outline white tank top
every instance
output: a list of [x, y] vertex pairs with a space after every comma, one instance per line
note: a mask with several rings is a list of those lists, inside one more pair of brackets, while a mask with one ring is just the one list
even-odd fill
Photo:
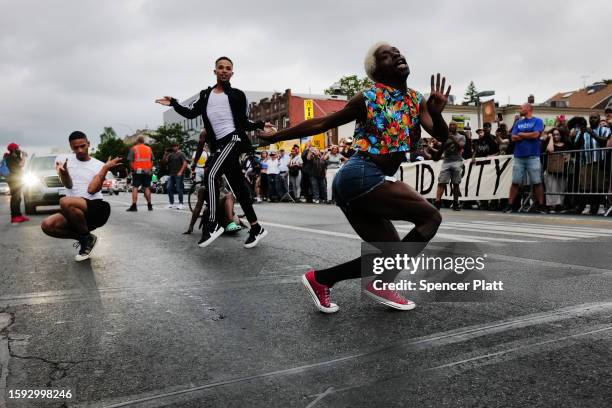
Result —
[[229, 102], [228, 97], [225, 93], [218, 94], [212, 91], [209, 97], [206, 111], [208, 119], [210, 122], [217, 140], [220, 139], [236, 130]]

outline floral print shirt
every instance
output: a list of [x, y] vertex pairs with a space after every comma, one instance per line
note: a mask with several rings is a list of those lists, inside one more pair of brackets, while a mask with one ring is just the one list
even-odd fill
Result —
[[363, 91], [367, 112], [367, 118], [365, 123], [358, 121], [355, 128], [354, 139], [359, 150], [374, 154], [383, 154], [410, 150], [410, 132], [418, 131], [419, 121], [419, 109], [423, 96], [419, 93], [409, 88], [405, 95], [399, 90], [377, 82], [373, 87]]

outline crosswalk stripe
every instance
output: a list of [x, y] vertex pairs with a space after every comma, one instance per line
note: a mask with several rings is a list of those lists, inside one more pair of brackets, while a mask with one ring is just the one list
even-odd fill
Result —
[[585, 227], [573, 226], [544, 224], [530, 223], [518, 223], [496, 222], [476, 220], [469, 223], [488, 225], [517, 226], [523, 226], [533, 228], [540, 228], [555, 229], [569, 231], [573, 231], [591, 233], [601, 233], [605, 235], [612, 235], [612, 228], [608, 229], [593, 227]]
[[[488, 233], [499, 235], [522, 236], [533, 238], [551, 239], [553, 240], [570, 241], [574, 238], [566, 237], [561, 237], [554, 235], [545, 234], [525, 233], [505, 231], [488, 231]], [[482, 232], [482, 229], [475, 227], [471, 228], [465, 227], [458, 228], [460, 227], [447, 226], [443, 224], [440, 227], [440, 229], [448, 229], [455, 230], [459, 229], [463, 231], [478, 232]], [[522, 240], [519, 242], [528, 242], [523, 240]]]
[[[437, 232], [434, 238], [441, 238], [450, 239], [458, 241], [469, 242], [485, 242], [489, 241], [510, 242], [516, 242], [520, 243], [529, 242], [536, 242], [538, 241], [520, 239], [504, 238], [499, 238], [487, 236], [477, 236], [461, 234], [445, 233]], [[401, 226], [396, 226], [396, 229], [401, 232], [408, 232], [412, 229]], [[478, 232], [480, 230], [473, 230]], [[516, 235], [515, 233], [510, 235]]]
[[[553, 229], [541, 228], [536, 229], [534, 228], [515, 226], [506, 226], [494, 225], [478, 224], [478, 228], [484, 231], [488, 231], [493, 232], [497, 231], [520, 232], [528, 234], [532, 234], [536, 233], [545, 234], [553, 236], [564, 236], [572, 238], [594, 238], [600, 236], [599, 234], [591, 233], [573, 232]], [[476, 226], [471, 223], [447, 223], [446, 226], [458, 227], [456, 229], [469, 228], [473, 228]]]

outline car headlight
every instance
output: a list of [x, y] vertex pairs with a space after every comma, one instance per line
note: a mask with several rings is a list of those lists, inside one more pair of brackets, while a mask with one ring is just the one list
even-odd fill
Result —
[[32, 187], [39, 184], [41, 182], [39, 178], [33, 174], [28, 174], [24, 175], [22, 180], [25, 185], [29, 187]]

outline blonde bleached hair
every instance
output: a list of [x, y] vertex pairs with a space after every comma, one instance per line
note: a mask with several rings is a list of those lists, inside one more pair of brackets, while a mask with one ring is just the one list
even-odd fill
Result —
[[390, 44], [386, 42], [377, 42], [370, 47], [367, 52], [364, 59], [364, 67], [366, 74], [371, 81], [377, 82], [377, 80], [374, 76], [374, 72], [376, 71], [376, 59], [375, 54], [378, 49], [382, 46], [390, 46]]

